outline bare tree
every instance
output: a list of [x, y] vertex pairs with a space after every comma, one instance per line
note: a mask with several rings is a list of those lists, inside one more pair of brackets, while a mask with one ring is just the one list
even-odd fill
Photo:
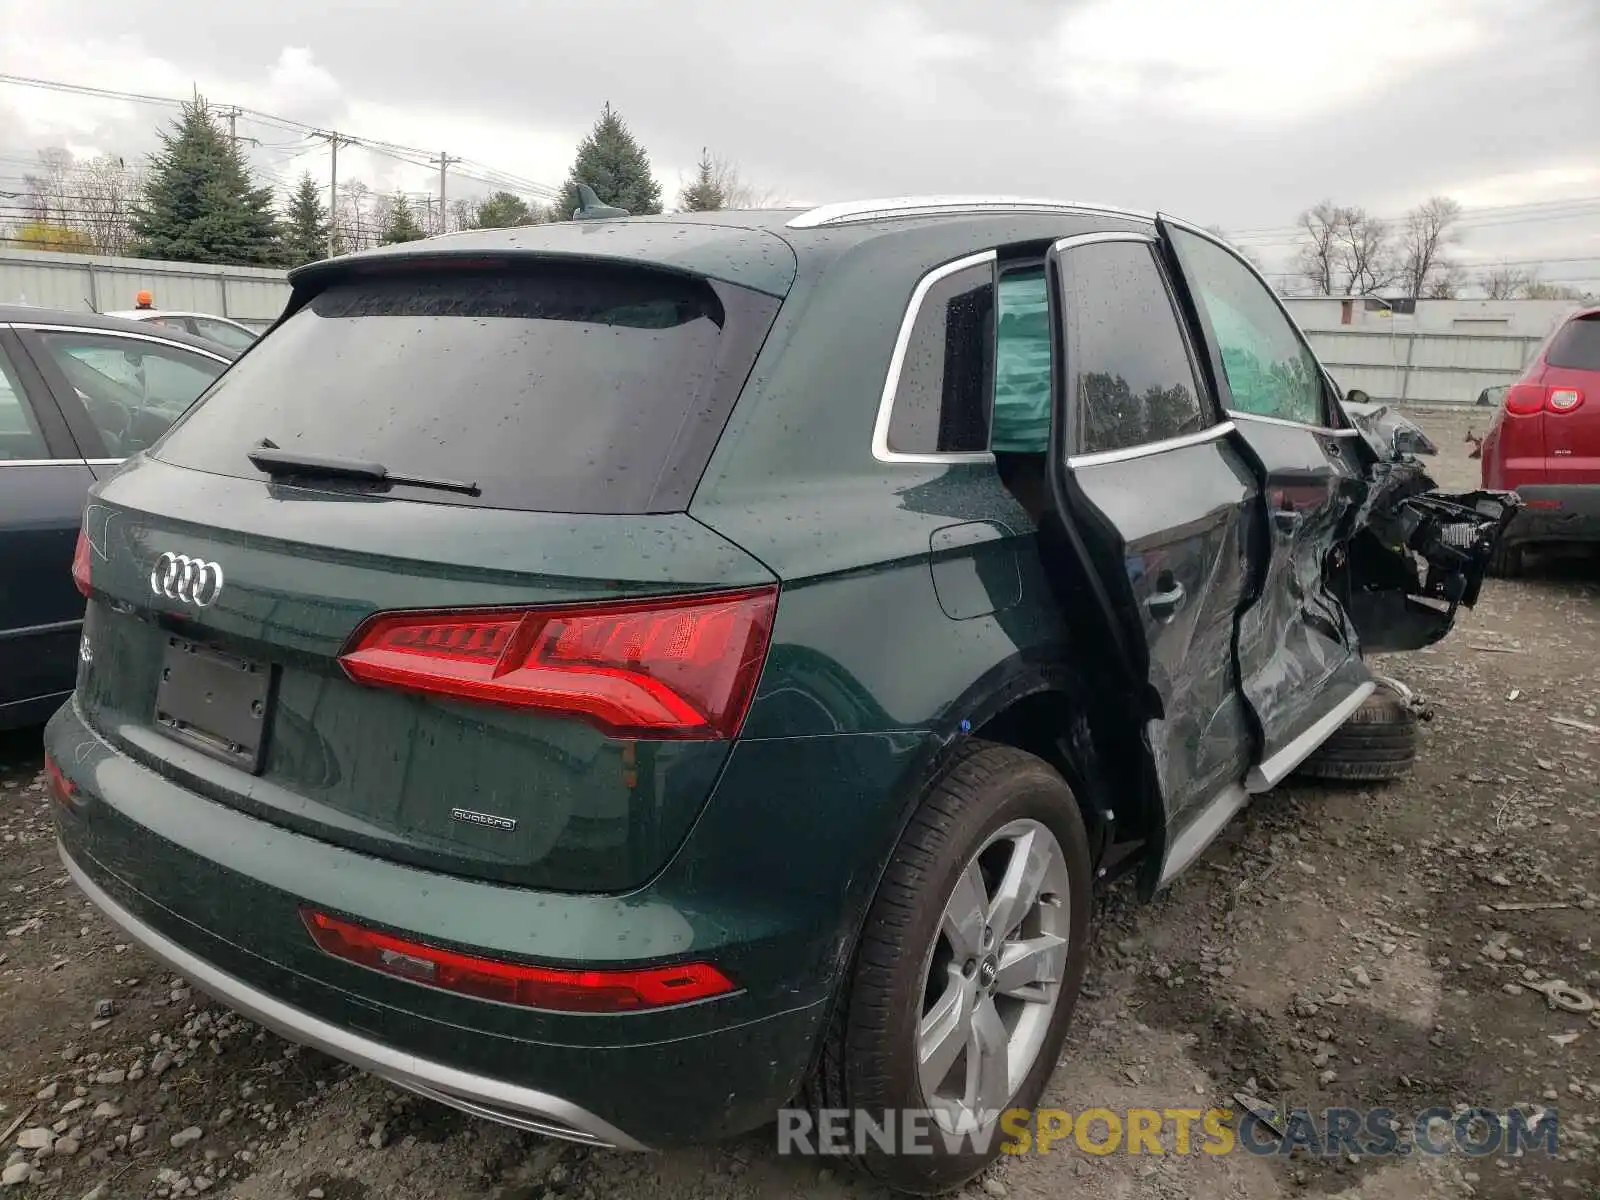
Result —
[[1343, 219], [1341, 210], [1328, 199], [1301, 213], [1298, 222], [1304, 234], [1296, 255], [1296, 265], [1310, 287], [1312, 294], [1331, 295], [1336, 293], [1337, 237]]
[[138, 193], [138, 179], [121, 158], [103, 155], [77, 168], [74, 176], [80, 214], [80, 225], [101, 252], [108, 255], [123, 255], [133, 240], [133, 209]]
[[1535, 281], [1535, 274], [1524, 269], [1502, 264], [1487, 271], [1481, 276], [1479, 281], [1487, 297], [1492, 300], [1506, 300], [1518, 298], [1528, 286]]
[[338, 192], [339, 206], [333, 220], [338, 233], [338, 241], [342, 252], [352, 252], [376, 244], [377, 230], [382, 227], [365, 212], [370, 196], [370, 188], [359, 179], [351, 179], [339, 185]]
[[1302, 234], [1295, 261], [1312, 294], [1331, 295], [1365, 295], [1391, 284], [1396, 273], [1392, 238], [1388, 223], [1358, 207], [1337, 206], [1327, 199], [1302, 213], [1298, 221]]
[[1539, 280], [1532, 274], [1521, 290], [1520, 298], [1535, 300], [1551, 300], [1582, 301], [1586, 298], [1585, 293], [1569, 285], [1544, 282]]
[[37, 152], [39, 163], [37, 170], [23, 174], [24, 195], [23, 204], [30, 222], [72, 229], [75, 204], [71, 192], [73, 160], [69, 151], [61, 147], [46, 147]]
[[1409, 297], [1433, 296], [1439, 280], [1449, 278], [1456, 270], [1446, 255], [1447, 248], [1461, 238], [1455, 226], [1461, 215], [1460, 205], [1450, 198], [1435, 196], [1408, 213], [1400, 234], [1399, 277]]
[[1341, 218], [1335, 233], [1336, 260], [1345, 280], [1344, 293], [1354, 295], [1368, 295], [1392, 283], [1396, 275], [1391, 234], [1388, 223], [1358, 207], [1339, 209]]

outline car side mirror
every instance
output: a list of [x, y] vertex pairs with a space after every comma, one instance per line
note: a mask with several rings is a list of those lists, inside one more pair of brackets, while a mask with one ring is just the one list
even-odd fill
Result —
[[1371, 399], [1369, 394], [1360, 389], [1351, 388], [1346, 395], [1346, 400], [1351, 403], [1364, 404], [1371, 404]]
[[1476, 402], [1478, 406], [1491, 407], [1498, 407], [1503, 401], [1509, 387], [1505, 385], [1486, 388], [1481, 391]]

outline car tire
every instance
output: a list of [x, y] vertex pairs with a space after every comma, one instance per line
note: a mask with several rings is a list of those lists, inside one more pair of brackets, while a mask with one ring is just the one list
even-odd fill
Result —
[[1327, 741], [1300, 766], [1297, 773], [1309, 779], [1375, 782], [1399, 779], [1410, 773], [1416, 758], [1418, 741], [1417, 718], [1403, 700], [1387, 688], [1379, 687]]
[[[1056, 1064], [1086, 966], [1092, 895], [1089, 846], [1077, 800], [1061, 774], [1040, 758], [1016, 749], [974, 739], [921, 801], [891, 858], [862, 930], [850, 975], [836, 1002], [821, 1057], [805, 1096], [813, 1110], [843, 1110], [882, 1123], [893, 1113], [897, 1135], [905, 1130], [905, 1113], [940, 1106], [950, 1129], [963, 1129], [936, 1079], [931, 1100], [926, 1082], [948, 1058], [944, 1086], [965, 1091], [973, 1045], [1005, 1043], [1006, 1056], [980, 1053], [978, 1079], [989, 1084], [977, 1108], [996, 1117], [977, 1125], [977, 1137], [947, 1139], [924, 1118], [923, 1142], [934, 1151], [903, 1153], [903, 1141], [887, 1148], [851, 1137], [851, 1157], [873, 1179], [898, 1191], [931, 1195], [961, 1186], [994, 1161], [1009, 1134], [1000, 1126], [999, 1112], [1034, 1108]], [[1038, 884], [1036, 905], [999, 907], [1009, 872], [1025, 861]], [[982, 929], [954, 918], [962, 910], [987, 914]], [[1038, 951], [1023, 970], [1024, 940]], [[1008, 915], [1024, 912], [1013, 939]], [[1017, 986], [1034, 968], [1041, 982]], [[923, 1031], [939, 1028], [956, 1031], [941, 1039]], [[1010, 974], [997, 971], [1004, 957], [1013, 960]], [[935, 1009], [950, 1016], [943, 1024], [931, 1017]]]
[[1495, 577], [1505, 579], [1518, 578], [1524, 571], [1526, 546], [1522, 544], [1507, 545], [1502, 541], [1495, 549], [1489, 563], [1489, 573]]

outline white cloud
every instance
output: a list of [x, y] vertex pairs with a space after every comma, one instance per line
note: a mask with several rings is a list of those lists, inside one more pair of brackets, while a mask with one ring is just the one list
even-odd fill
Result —
[[1174, 4], [1167, 0], [1102, 0], [1061, 17], [1055, 36], [1035, 57], [1041, 75], [1090, 109], [1149, 108], [1252, 125], [1284, 125], [1340, 107], [1355, 106], [1362, 120], [1382, 119], [1371, 102], [1412, 72], [1479, 49], [1488, 37], [1483, 26], [1463, 0], [1341, 0], [1337, 3], [1313, 3], [1309, 0], [1217, 0], [1204, 4]]

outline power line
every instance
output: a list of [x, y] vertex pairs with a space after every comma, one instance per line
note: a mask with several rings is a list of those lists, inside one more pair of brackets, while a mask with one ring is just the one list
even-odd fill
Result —
[[[172, 98], [0, 73], [0, 83], [130, 102], [180, 108], [186, 102]], [[437, 165], [429, 161], [434, 152], [397, 143], [351, 135], [340, 135], [348, 138], [347, 144], [355, 144], [422, 167]], [[237, 118], [245, 118], [286, 131], [314, 137], [326, 137], [325, 132], [305, 123], [241, 106], [231, 106], [228, 110]], [[545, 198], [553, 198], [561, 193], [558, 189], [480, 165], [479, 170], [501, 177], [498, 181], [458, 171], [457, 176], [496, 186], [514, 184], [517, 188]]]

